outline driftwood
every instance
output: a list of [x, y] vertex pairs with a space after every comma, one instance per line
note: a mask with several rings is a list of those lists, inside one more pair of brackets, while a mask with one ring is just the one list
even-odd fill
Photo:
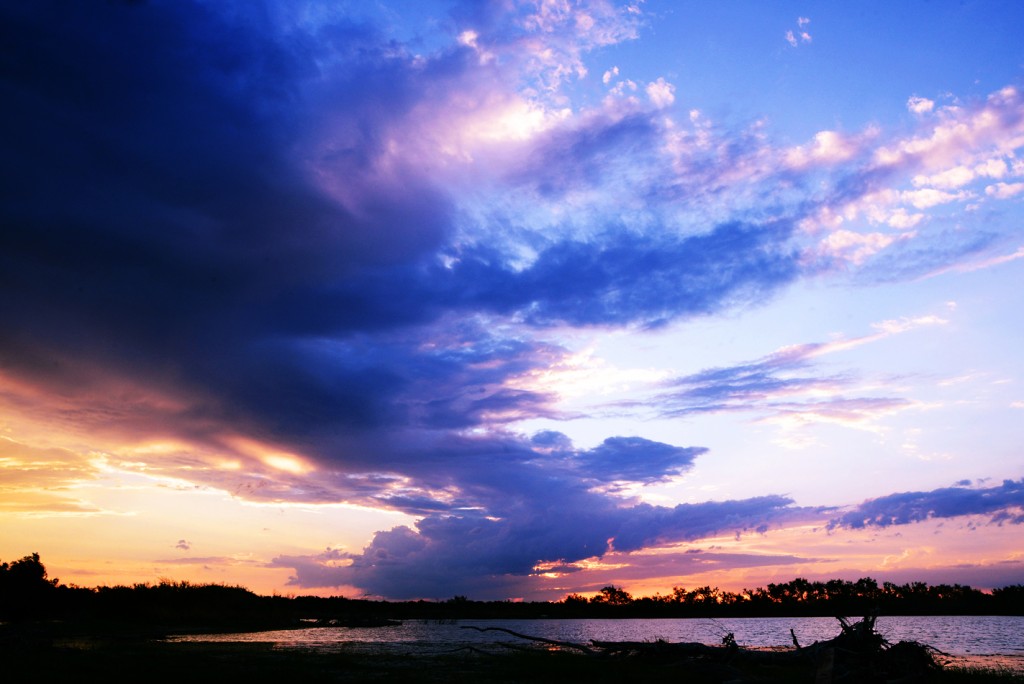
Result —
[[588, 655], [599, 655], [594, 650], [584, 645], [571, 642], [566, 642], [522, 634], [505, 628], [493, 627], [462, 626], [462, 629], [470, 629], [481, 632], [495, 631], [505, 633], [522, 639], [559, 647], [578, 650]]
[[462, 627], [483, 632], [498, 631], [526, 640], [578, 651], [589, 657], [636, 657], [707, 671], [714, 669], [743, 681], [741, 667], [779, 666], [799, 669], [811, 675], [816, 683], [891, 681], [920, 681], [942, 667], [933, 656], [942, 652], [927, 645], [903, 641], [892, 645], [875, 630], [875, 616], [868, 616], [861, 621], [853, 623], [840, 616], [841, 633], [834, 638], [801, 647], [792, 629], [793, 648], [782, 650], [763, 650], [744, 648], [738, 645], [733, 634], [728, 634], [719, 645], [685, 642], [673, 643], [662, 640], [649, 642], [593, 640], [587, 645], [532, 636], [499, 627]]

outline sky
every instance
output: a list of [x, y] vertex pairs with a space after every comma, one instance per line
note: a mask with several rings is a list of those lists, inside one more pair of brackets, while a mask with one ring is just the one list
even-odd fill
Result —
[[0, 167], [0, 560], [39, 552], [52, 577], [81, 587], [176, 580], [241, 584], [263, 594], [550, 600], [615, 584], [639, 596], [710, 584], [731, 592], [800, 577], [967, 584], [984, 589], [1024, 583], [1024, 230], [1024, 5], [1018, 2], [722, 2], [555, 0], [340, 2], [313, 0], [0, 1], [0, 119], [6, 132]]

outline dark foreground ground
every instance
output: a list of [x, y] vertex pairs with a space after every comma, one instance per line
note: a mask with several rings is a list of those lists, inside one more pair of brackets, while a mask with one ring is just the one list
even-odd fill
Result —
[[[852, 678], [836, 671], [830, 678], [821, 678], [813, 665], [737, 664], [623, 656], [598, 658], [575, 653], [524, 646], [524, 650], [499, 649], [489, 652], [466, 650], [427, 655], [422, 654], [345, 652], [331, 654], [273, 647], [270, 643], [167, 642], [147, 636], [108, 635], [94, 636], [22, 634], [6, 631], [0, 640], [0, 682], [35, 682], [103, 681], [108, 682], [215, 682], [234, 681], [259, 682], [492, 682], [613, 682], [634, 681], [702, 684], [716, 682], [855, 682], [888, 681], [890, 677], [866, 678], [863, 673]], [[948, 667], [903, 681], [948, 683], [969, 682], [1024, 682], [1024, 674], [1004, 669]]]

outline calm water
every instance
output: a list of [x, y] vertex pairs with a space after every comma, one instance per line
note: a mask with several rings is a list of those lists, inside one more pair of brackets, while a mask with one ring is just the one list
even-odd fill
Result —
[[[435, 653], [452, 650], [468, 645], [483, 647], [512, 642], [523, 644], [521, 640], [501, 632], [480, 632], [462, 627], [500, 627], [537, 637], [582, 643], [592, 640], [623, 641], [652, 641], [658, 639], [716, 644], [728, 633], [733, 633], [739, 645], [754, 647], [792, 646], [791, 628], [802, 645], [835, 637], [841, 630], [835, 618], [786, 618], [569, 620], [467, 620], [446, 624], [424, 621], [409, 621], [400, 626], [372, 628], [338, 628], [332, 627], [230, 634], [175, 636], [174, 641], [234, 641], [271, 642], [280, 648], [311, 649], [328, 652], [352, 651], [373, 652]], [[891, 642], [910, 640], [922, 642], [971, 664], [998, 664], [1024, 670], [1024, 617], [984, 616], [950, 616], [946, 617], [881, 617], [876, 624], [877, 630]]]

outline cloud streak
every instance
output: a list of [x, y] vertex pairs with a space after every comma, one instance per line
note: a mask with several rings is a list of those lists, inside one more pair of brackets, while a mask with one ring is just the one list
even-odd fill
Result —
[[956, 486], [924, 492], [903, 492], [880, 497], [867, 501], [830, 522], [830, 528], [845, 527], [855, 529], [867, 527], [885, 527], [911, 524], [928, 520], [969, 516], [988, 516], [990, 523], [1024, 524], [1024, 481], [1005, 480], [1001, 485], [990, 487], [974, 487]]
[[738, 365], [712, 368], [666, 381], [669, 391], [658, 394], [651, 403], [669, 416], [683, 416], [707, 413], [744, 412], [760, 413], [770, 417], [798, 417], [804, 421], [826, 421], [854, 424], [912, 406], [911, 402], [901, 397], [852, 396], [848, 394], [862, 394], [858, 387], [858, 378], [847, 374], [821, 375], [813, 363], [820, 357], [853, 349], [921, 328], [947, 324], [945, 319], [931, 315], [880, 322], [874, 325], [875, 333], [851, 338], [788, 346], [760, 359]]

